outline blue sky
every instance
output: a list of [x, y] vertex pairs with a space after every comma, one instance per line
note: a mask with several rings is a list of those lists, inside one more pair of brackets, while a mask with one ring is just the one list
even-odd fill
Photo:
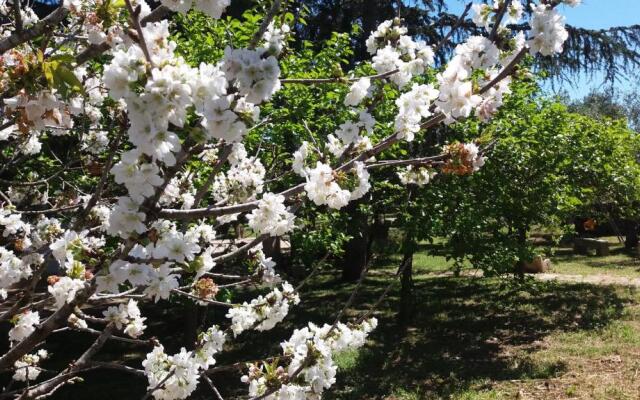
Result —
[[[640, 24], [640, 0], [583, 0], [582, 5], [575, 8], [561, 6], [560, 10], [562, 14], [566, 16], [567, 23], [574, 26], [592, 29], [605, 29], [614, 26], [623, 26], [636, 24]], [[564, 84], [563, 89], [567, 90], [572, 98], [580, 98], [589, 93], [592, 88], [597, 88], [602, 82], [602, 75], [598, 76], [590, 77], [583, 76], [579, 76], [574, 86]], [[448, 0], [449, 9], [454, 12], [460, 12], [464, 7], [467, 1], [459, 0]], [[627, 90], [639, 84], [640, 80], [636, 78], [634, 82], [628, 81], [624, 81], [616, 85], [622, 90]], [[546, 85], [550, 91], [552, 86]]]

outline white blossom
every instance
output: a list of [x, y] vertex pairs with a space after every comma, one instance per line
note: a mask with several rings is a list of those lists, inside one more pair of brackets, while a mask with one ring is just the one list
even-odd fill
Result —
[[54, 297], [56, 308], [60, 308], [66, 304], [72, 302], [78, 292], [84, 289], [85, 282], [79, 279], [75, 279], [65, 276], [58, 279], [58, 281], [48, 287], [48, 292]]
[[15, 342], [19, 342], [21, 341], [30, 335], [35, 331], [35, 325], [39, 325], [40, 321], [39, 313], [37, 311], [35, 312], [29, 310], [17, 316], [17, 318], [13, 326], [9, 332], [9, 337], [10, 341]]
[[565, 28], [565, 19], [554, 9], [543, 4], [537, 5], [531, 4], [532, 11], [531, 26], [531, 34], [532, 38], [528, 42], [532, 54], [539, 53], [545, 56], [549, 56], [563, 51], [563, 44], [568, 37], [568, 33]]
[[144, 324], [146, 318], [142, 317], [136, 301], [130, 299], [127, 304], [120, 304], [117, 306], [108, 307], [103, 313], [106, 319], [114, 324], [117, 329], [124, 329], [124, 332], [131, 337], [136, 338], [140, 336], [146, 327]]
[[288, 314], [290, 303], [298, 304], [300, 300], [293, 287], [285, 281], [282, 285], [282, 290], [275, 288], [268, 294], [264, 296], [258, 296], [249, 303], [245, 302], [241, 305], [230, 309], [226, 315], [232, 321], [231, 328], [236, 336], [248, 329], [254, 329], [260, 331], [270, 330], [278, 323], [282, 321]]
[[369, 95], [371, 82], [369, 78], [361, 78], [351, 85], [350, 90], [344, 100], [344, 104], [347, 106], [356, 106], [361, 103], [363, 99]]
[[285, 199], [284, 196], [271, 193], [265, 193], [259, 202], [257, 208], [252, 211], [247, 217], [250, 227], [260, 234], [268, 234], [273, 237], [276, 236], [281, 236], [294, 229], [294, 215], [289, 212], [284, 204]]

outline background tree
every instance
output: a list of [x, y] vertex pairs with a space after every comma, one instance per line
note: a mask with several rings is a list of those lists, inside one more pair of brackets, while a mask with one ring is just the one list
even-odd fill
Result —
[[[372, 0], [305, 0], [301, 2], [310, 10], [313, 17], [306, 18], [306, 24], [296, 25], [296, 30], [301, 36], [313, 41], [326, 39], [330, 37], [331, 32], [350, 32], [354, 23], [360, 26], [366, 35], [376, 27], [380, 22], [399, 16], [404, 19], [410, 33], [425, 40], [429, 43], [438, 43], [455, 26], [459, 27], [452, 34], [453, 42], [440, 48], [437, 55], [440, 61], [445, 60], [455, 45], [470, 35], [478, 34], [482, 31], [474, 24], [469, 15], [459, 26], [457, 16], [448, 11], [455, 0], [422, 0], [414, 1]], [[592, 77], [601, 72], [605, 72], [604, 81], [611, 85], [616, 81], [626, 76], [631, 78], [640, 66], [640, 25], [613, 27], [606, 29], [587, 29], [568, 24], [567, 28], [569, 35], [563, 54], [558, 57], [536, 57], [537, 68], [548, 72], [553, 79], [571, 81], [578, 74], [585, 73]], [[352, 62], [361, 61], [367, 57], [362, 41], [356, 47]], [[530, 0], [513, 0], [521, 1], [528, 13]], [[514, 28], [527, 29], [526, 25]], [[457, 4], [467, 4], [459, 0]]]

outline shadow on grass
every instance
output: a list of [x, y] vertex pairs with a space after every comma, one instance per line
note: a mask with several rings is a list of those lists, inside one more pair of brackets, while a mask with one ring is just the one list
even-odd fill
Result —
[[[393, 290], [376, 315], [381, 323], [361, 352], [341, 356], [337, 384], [322, 398], [331, 399], [382, 399], [402, 389], [416, 394], [417, 398], [447, 398], [477, 386], [479, 382], [552, 377], [566, 370], [564, 363], [557, 362], [546, 365], [533, 364], [525, 358], [514, 357], [514, 348], [533, 350], [544, 337], [555, 331], [589, 330], [601, 327], [620, 317], [629, 298], [616, 288], [561, 284], [550, 282], [530, 282], [523, 287], [495, 279], [451, 278], [418, 279], [415, 288], [417, 302], [413, 323], [407, 328], [400, 329], [395, 322], [395, 313], [398, 303], [398, 289]], [[244, 333], [240, 340], [241, 344], [217, 356], [218, 365], [272, 356], [280, 353], [279, 343], [289, 337], [293, 329], [303, 327], [309, 321], [319, 324], [331, 323], [336, 313], [349, 297], [354, 285], [337, 281], [334, 273], [317, 276], [302, 294], [302, 305], [293, 308], [289, 317], [272, 331]], [[100, 371], [86, 376], [87, 384], [68, 386], [56, 394], [55, 399], [139, 399], [147, 382], [123, 374]], [[389, 282], [388, 274], [373, 274], [368, 277], [347, 317], [354, 317], [374, 303]], [[241, 372], [224, 372], [212, 377], [226, 400], [246, 396], [246, 389], [240, 382]], [[168, 352], [178, 351], [180, 326], [179, 309], [167, 310], [166, 321], [173, 320], [161, 336]], [[213, 394], [202, 384], [191, 399], [211, 399]], [[215, 315], [207, 315], [207, 326], [222, 320], [223, 314], [217, 311]], [[139, 358], [130, 364], [140, 368]]]
[[[526, 358], [515, 358], [513, 352], [514, 348], [534, 350], [544, 337], [555, 331], [573, 331], [599, 328], [620, 317], [630, 298], [615, 288], [533, 281], [521, 286], [495, 279], [449, 278], [429, 278], [416, 280], [416, 310], [413, 323], [407, 328], [399, 328], [394, 319], [398, 303], [398, 290], [393, 290], [376, 315], [380, 322], [366, 347], [359, 352], [338, 357], [341, 369], [338, 373], [337, 384], [322, 398], [331, 399], [382, 399], [401, 389], [419, 394], [417, 398], [446, 398], [465, 391], [479, 382], [552, 377], [566, 370], [567, 366], [562, 362], [541, 365], [532, 363]], [[303, 304], [293, 309], [287, 321], [269, 333], [247, 333], [245, 345], [228, 352], [218, 361], [259, 358], [280, 353], [277, 343], [288, 338], [294, 328], [300, 328], [310, 321], [318, 324], [331, 323], [336, 313], [348, 298], [354, 286], [339, 281], [327, 274], [317, 278], [302, 295]], [[355, 306], [346, 315], [353, 318], [374, 302], [389, 282], [389, 275], [378, 273], [368, 277], [357, 298]], [[215, 377], [222, 387], [226, 398], [235, 398], [239, 375], [221, 374]]]
[[[621, 316], [626, 299], [618, 294], [614, 288], [534, 282], [524, 288], [505, 285], [497, 280], [441, 278], [418, 281], [416, 287], [417, 304], [413, 324], [402, 330], [396, 325], [392, 310], [396, 309], [398, 298], [392, 294], [386, 305], [386, 311], [378, 314], [380, 321], [378, 330], [373, 333], [367, 347], [345, 363], [347, 368], [338, 374], [338, 385], [325, 398], [344, 399], [382, 398], [400, 389], [422, 394], [420, 398], [445, 398], [464, 391], [477, 382], [535, 378], [549, 378], [565, 370], [566, 366], [562, 362], [546, 365], [533, 364], [525, 359], [517, 360], [509, 350], [515, 347], [534, 348], [537, 342], [553, 331], [572, 331], [598, 328]], [[315, 296], [307, 300], [307, 307], [321, 314], [330, 308], [340, 295], [333, 294], [329, 297]], [[369, 284], [360, 299], [369, 302], [384, 286]], [[312, 312], [305, 317], [314, 317]]]

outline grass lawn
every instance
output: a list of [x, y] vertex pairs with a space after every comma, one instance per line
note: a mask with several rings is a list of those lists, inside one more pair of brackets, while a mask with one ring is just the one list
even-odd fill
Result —
[[560, 247], [554, 249], [554, 254], [551, 258], [553, 263], [552, 272], [567, 274], [586, 275], [599, 275], [622, 276], [632, 278], [640, 278], [640, 259], [636, 257], [632, 257], [623, 251], [623, 245], [619, 243], [615, 237], [603, 238], [608, 240], [610, 244], [610, 255], [605, 257], [600, 257], [592, 255], [582, 255], [574, 254], [573, 249], [569, 247]]
[[[363, 350], [338, 355], [339, 370], [336, 385], [322, 398], [339, 400], [382, 399], [392, 400], [435, 399], [640, 399], [640, 291], [634, 288], [532, 281], [522, 287], [509, 279], [441, 276], [436, 275], [452, 267], [442, 257], [421, 252], [414, 257], [416, 306], [413, 323], [404, 329], [397, 325], [395, 315], [399, 301], [397, 284], [375, 314], [381, 322]], [[302, 304], [293, 308], [286, 320], [269, 332], [249, 332], [243, 334], [242, 345], [225, 350], [218, 358], [218, 366], [242, 360], [257, 359], [279, 354], [279, 343], [308, 321], [320, 324], [333, 322], [336, 313], [349, 297], [354, 285], [339, 281], [339, 272], [326, 268], [301, 292]], [[86, 377], [86, 384], [67, 386], [55, 395], [54, 399], [140, 399], [146, 385], [143, 379], [133, 381], [129, 376], [102, 371]], [[614, 250], [607, 258], [574, 256], [558, 251], [554, 259], [556, 272], [578, 274], [595, 273], [638, 274], [635, 260]], [[390, 281], [400, 260], [399, 255], [377, 260], [367, 277], [351, 309], [347, 310], [346, 317], [356, 317], [374, 303]], [[225, 399], [246, 398], [246, 390], [240, 383], [241, 372], [222, 372], [212, 377]], [[166, 331], [160, 332], [168, 352], [178, 351], [181, 342], [179, 332], [172, 336]], [[166, 309], [165, 326], [180, 327], [179, 309]], [[210, 391], [204, 386], [192, 399], [212, 399]], [[208, 325], [224, 318], [221, 310], [207, 316]], [[131, 365], [140, 368], [140, 354], [133, 353]]]
[[[340, 400], [373, 399], [621, 399], [639, 399], [640, 392], [640, 292], [632, 288], [534, 281], [521, 287], [508, 280], [467, 277], [434, 277], [434, 273], [449, 269], [440, 257], [420, 255], [416, 259], [415, 287], [417, 302], [414, 322], [404, 330], [396, 324], [395, 315], [399, 300], [396, 286], [376, 315], [380, 321], [379, 328], [373, 333], [367, 346], [359, 351], [340, 355], [337, 360], [339, 365], [338, 382], [323, 398]], [[317, 323], [331, 322], [336, 310], [345, 302], [354, 286], [340, 281], [329, 271], [316, 277], [302, 297], [304, 306], [294, 310], [288, 320], [272, 333], [286, 339], [293, 328], [310, 321]], [[355, 317], [375, 301], [393, 274], [398, 256], [382, 260], [370, 272], [348, 316]], [[257, 334], [249, 346], [236, 349], [238, 354], [264, 356], [278, 351]], [[238, 377], [220, 376], [224, 380]], [[234, 392], [226, 392], [233, 399]]]
[[[530, 291], [504, 285], [495, 279], [454, 278], [419, 279], [416, 283], [419, 300], [414, 322], [406, 331], [396, 327], [391, 309], [378, 315], [382, 322], [368, 347], [356, 353], [342, 355], [338, 363], [342, 368], [337, 387], [328, 398], [343, 399], [555, 399], [571, 398], [594, 399], [637, 399], [640, 395], [640, 381], [636, 375], [640, 364], [640, 297], [634, 289], [548, 283], [534, 283]], [[392, 296], [389, 306], [393, 307], [398, 299]]]

